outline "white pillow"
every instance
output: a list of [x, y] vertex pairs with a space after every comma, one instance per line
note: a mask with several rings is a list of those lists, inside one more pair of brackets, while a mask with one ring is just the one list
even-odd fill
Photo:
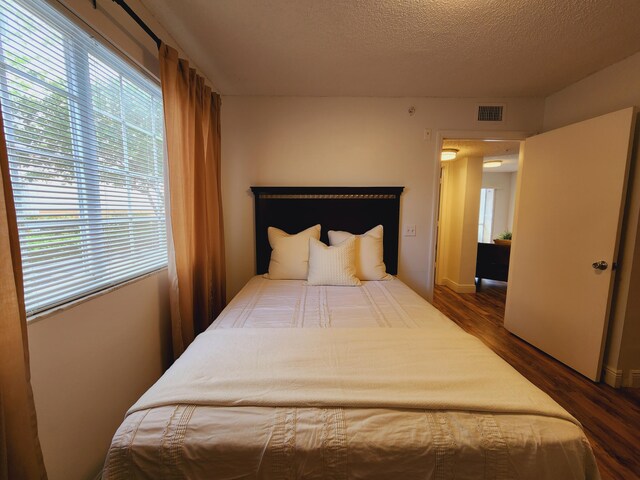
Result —
[[309, 269], [307, 281], [307, 285], [328, 285], [351, 286], [361, 285], [360, 280], [356, 276], [355, 253], [355, 237], [351, 237], [338, 246], [330, 247], [312, 237], [309, 241]]
[[309, 242], [311, 238], [318, 240], [320, 237], [321, 226], [318, 224], [296, 234], [291, 235], [278, 228], [272, 227], [268, 227], [268, 238], [272, 249], [267, 279], [306, 279], [308, 274]]
[[[361, 280], [389, 280], [393, 277], [386, 273], [386, 267], [383, 260], [383, 226], [379, 225], [362, 234], [355, 236], [356, 240], [356, 276]], [[343, 231], [329, 231], [328, 234], [330, 245], [338, 245], [354, 235]]]

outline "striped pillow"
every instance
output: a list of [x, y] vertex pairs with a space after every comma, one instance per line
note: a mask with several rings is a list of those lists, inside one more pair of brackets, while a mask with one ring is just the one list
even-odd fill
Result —
[[[386, 267], [383, 260], [383, 226], [379, 225], [362, 234], [355, 236], [356, 240], [356, 276], [361, 280], [389, 280], [394, 277], [386, 273]], [[354, 235], [348, 232], [342, 231], [330, 231], [328, 232], [329, 242], [331, 246], [337, 245]]]
[[352, 236], [351, 238], [346, 240], [339, 245], [330, 247], [319, 241], [313, 238], [309, 238], [309, 267], [307, 281], [307, 285], [324, 285], [357, 286], [362, 284], [356, 276], [355, 251], [355, 243], [356, 239]]

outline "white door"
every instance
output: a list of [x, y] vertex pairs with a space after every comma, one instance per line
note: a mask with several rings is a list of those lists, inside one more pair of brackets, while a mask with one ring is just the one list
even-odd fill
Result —
[[635, 123], [635, 109], [629, 108], [538, 135], [525, 140], [516, 219], [511, 255], [504, 325], [508, 330], [595, 381], [599, 379], [614, 276], [613, 265], [616, 261], [626, 189], [632, 137]]

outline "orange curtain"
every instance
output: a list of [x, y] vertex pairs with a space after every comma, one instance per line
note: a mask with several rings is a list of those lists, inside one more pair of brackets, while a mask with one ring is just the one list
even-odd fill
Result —
[[169, 265], [173, 352], [176, 359], [199, 333], [206, 330], [225, 305], [225, 261], [220, 179], [221, 161], [220, 98], [190, 66], [187, 61], [179, 58], [176, 50], [162, 43], [159, 53], [164, 109], [167, 157], [168, 201], [169, 244]]
[[17, 224], [9, 172], [9, 168], [2, 115], [0, 110], [0, 288], [0, 480], [19, 479], [29, 480], [47, 478], [37, 432], [37, 423], [30, 378], [30, 373], [26, 318], [23, 293], [22, 268]]

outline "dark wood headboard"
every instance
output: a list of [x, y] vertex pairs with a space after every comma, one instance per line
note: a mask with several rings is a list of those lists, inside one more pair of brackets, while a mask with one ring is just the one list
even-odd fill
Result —
[[321, 240], [328, 245], [328, 230], [344, 230], [358, 235], [382, 223], [384, 230], [384, 259], [388, 273], [397, 274], [400, 197], [404, 187], [275, 187], [251, 186], [255, 199], [256, 274], [267, 273], [271, 252], [267, 232], [269, 226], [277, 227], [289, 233], [296, 233], [316, 224], [322, 225]]

